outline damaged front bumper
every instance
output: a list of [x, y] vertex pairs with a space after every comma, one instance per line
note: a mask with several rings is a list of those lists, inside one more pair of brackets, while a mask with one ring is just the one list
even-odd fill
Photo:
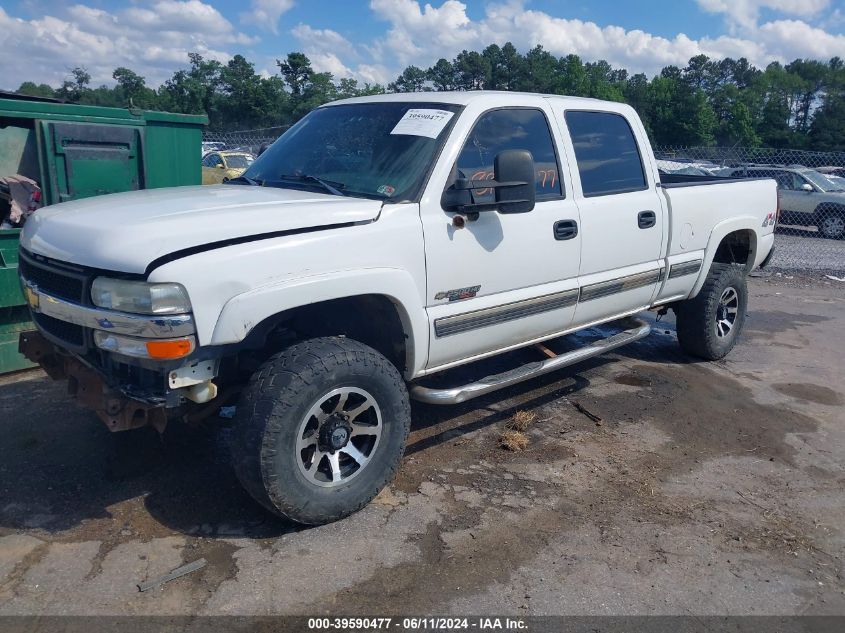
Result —
[[23, 332], [19, 341], [20, 354], [41, 365], [52, 379], [68, 381], [69, 392], [83, 407], [93, 409], [111, 431], [122, 431], [150, 425], [163, 432], [169, 409], [174, 410], [187, 400], [200, 404], [208, 403], [218, 395], [214, 381], [218, 367], [218, 361], [197, 359], [193, 353], [190, 357], [168, 360], [125, 356], [101, 343], [106, 339], [129, 342], [137, 346], [179, 340], [189, 340], [194, 350], [195, 327], [192, 314], [162, 315], [129, 314], [77, 303], [44, 291], [22, 275], [21, 282], [38, 332]]
[[19, 352], [31, 361], [39, 364], [53, 380], [68, 380], [68, 391], [81, 405], [94, 411], [103, 421], [110, 430], [115, 432], [134, 429], [149, 425], [162, 432], [167, 424], [167, 415], [164, 403], [143, 401], [129, 397], [124, 393], [109, 386], [101, 374], [75, 357], [58, 352], [53, 344], [37, 331], [21, 333], [19, 341]]

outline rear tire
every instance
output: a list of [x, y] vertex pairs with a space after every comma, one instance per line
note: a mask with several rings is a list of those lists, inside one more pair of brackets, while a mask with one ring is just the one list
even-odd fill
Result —
[[313, 339], [298, 343], [269, 359], [252, 378], [241, 398], [237, 411], [231, 446], [233, 462], [238, 479], [253, 498], [273, 513], [301, 524], [317, 525], [339, 520], [361, 509], [393, 478], [401, 459], [410, 427], [410, 408], [407, 390], [401, 375], [387, 359], [372, 348], [350, 339], [332, 337]]
[[681, 347], [687, 354], [708, 360], [717, 360], [727, 355], [735, 345], [744, 324], [747, 307], [747, 287], [744, 267], [732, 264], [713, 264], [705, 282], [699, 293], [693, 298], [680, 303], [675, 307], [678, 339]]

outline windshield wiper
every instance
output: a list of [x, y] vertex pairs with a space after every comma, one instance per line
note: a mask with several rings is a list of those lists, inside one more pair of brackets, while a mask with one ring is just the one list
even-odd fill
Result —
[[242, 175], [227, 180], [222, 184], [246, 184], [254, 186], [263, 186], [263, 181], [259, 181]]
[[295, 174], [291, 175], [280, 175], [279, 178], [284, 181], [284, 180], [304, 182], [312, 182], [317, 184], [331, 194], [339, 196], [348, 196], [341, 189], [346, 188], [344, 184], [339, 182], [327, 181], [313, 175], [307, 174]]

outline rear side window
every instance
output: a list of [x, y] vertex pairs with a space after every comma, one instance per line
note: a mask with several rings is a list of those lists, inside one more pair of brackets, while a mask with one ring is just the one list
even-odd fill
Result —
[[[461, 178], [476, 180], [493, 180], [494, 160], [499, 152], [512, 149], [529, 150], [535, 162], [536, 178], [536, 195], [537, 199], [560, 197], [562, 193], [554, 144], [545, 115], [540, 110], [511, 108], [494, 110], [482, 115], [475, 124], [458, 158], [457, 167]], [[495, 199], [493, 189], [477, 189], [473, 192], [475, 201], [479, 203], [491, 202]]]
[[640, 153], [631, 127], [623, 116], [613, 113], [581, 111], [570, 111], [565, 114], [567, 124], [573, 143], [583, 191], [585, 197], [606, 195], [643, 190], [647, 187]]

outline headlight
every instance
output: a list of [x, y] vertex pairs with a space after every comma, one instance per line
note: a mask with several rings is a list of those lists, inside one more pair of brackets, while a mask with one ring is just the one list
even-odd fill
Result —
[[175, 283], [154, 283], [98, 277], [92, 282], [91, 297], [94, 304], [100, 307], [123, 312], [143, 314], [177, 314], [190, 312], [191, 308], [187, 293], [182, 285]]

